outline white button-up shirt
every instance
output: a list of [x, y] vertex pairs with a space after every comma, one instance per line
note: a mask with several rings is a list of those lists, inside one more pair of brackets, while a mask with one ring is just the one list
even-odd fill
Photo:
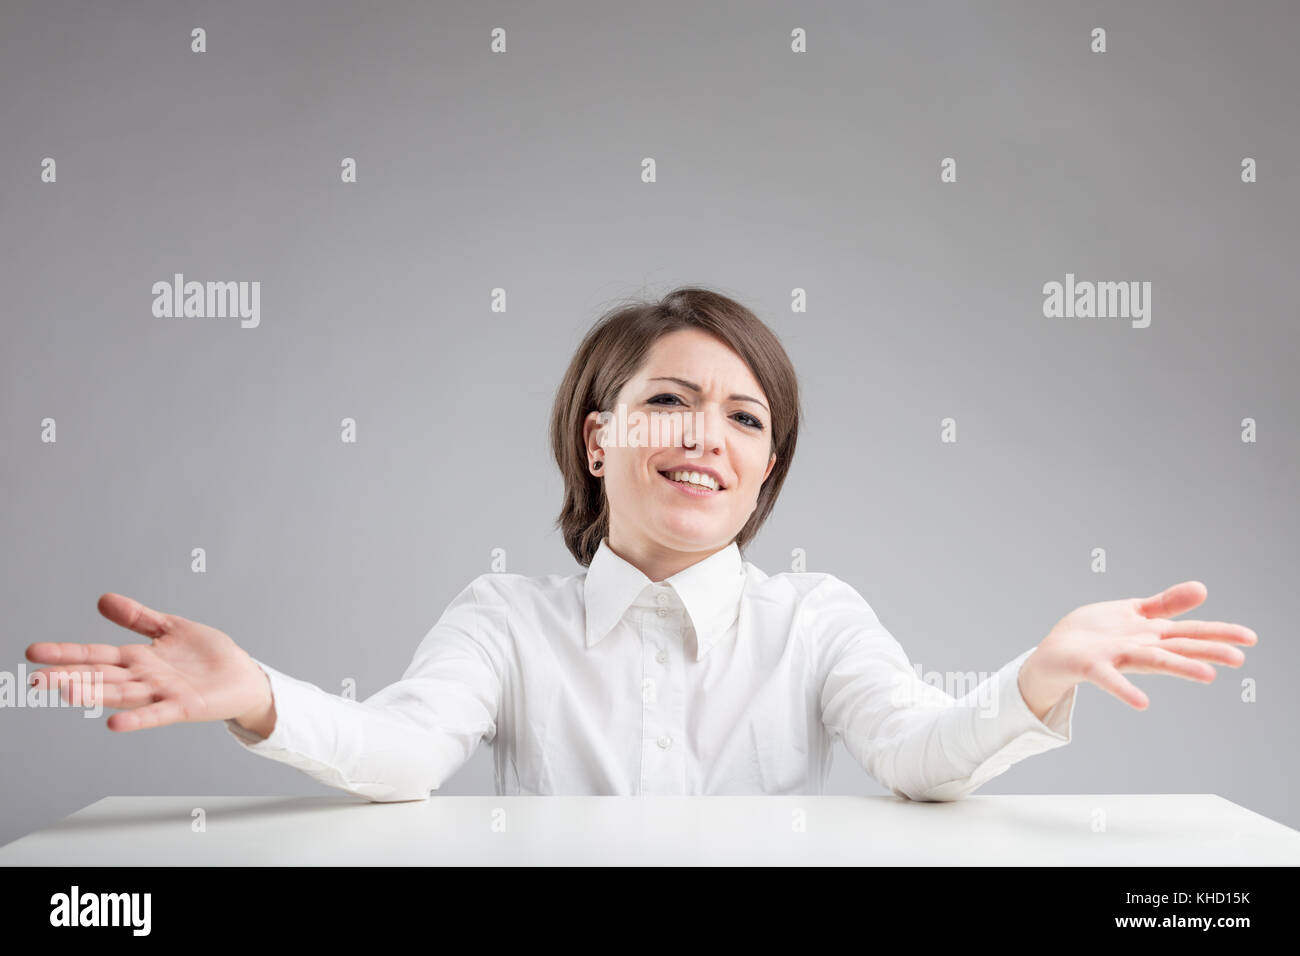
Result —
[[458, 594], [423, 639], [403, 677], [362, 702], [334, 695], [257, 661], [269, 678], [277, 712], [273, 732], [265, 740], [228, 720], [226, 725], [246, 749], [301, 770], [322, 783], [378, 802], [425, 799], [464, 765], [482, 740], [493, 745], [497, 794], [674, 795], [822, 793], [837, 739], [869, 774], [900, 797], [918, 800], [956, 800], [1027, 756], [1069, 743], [1076, 688], [1038, 720], [1017, 688], [1018, 671], [1033, 647], [958, 696], [918, 676], [901, 647], [854, 588], [830, 574], [786, 572], [769, 576], [742, 558], [735, 543], [657, 584], [602, 543], [587, 570], [570, 576], [483, 573]]

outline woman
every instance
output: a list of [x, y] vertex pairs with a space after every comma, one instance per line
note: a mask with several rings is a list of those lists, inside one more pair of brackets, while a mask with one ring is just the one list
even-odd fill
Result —
[[128, 731], [186, 721], [222, 720], [248, 750], [296, 767], [325, 784], [378, 801], [425, 799], [466, 762], [481, 740], [493, 741], [498, 794], [689, 794], [821, 792], [837, 738], [871, 775], [902, 798], [955, 800], [1027, 756], [1068, 743], [1077, 684], [1088, 680], [1140, 711], [1149, 700], [1122, 672], [1167, 674], [1209, 683], [1218, 663], [1239, 667], [1257, 635], [1241, 625], [1170, 619], [1202, 603], [1207, 589], [1190, 580], [1154, 596], [1084, 605], [1064, 617], [1044, 639], [959, 699], [919, 680], [900, 647], [855, 589], [829, 573], [762, 573], [741, 554], [771, 512], [793, 458], [801, 413], [796, 375], [776, 336], [743, 305], [708, 290], [680, 287], [661, 301], [618, 308], [602, 318], [583, 340], [556, 395], [551, 427], [553, 450], [566, 484], [559, 528], [584, 573], [538, 577], [488, 572], [469, 582], [424, 638], [403, 678], [363, 702], [337, 697], [255, 660], [220, 631], [109, 593], [98, 601], [103, 616], [153, 640], [122, 646], [39, 643], [28, 647], [28, 659], [99, 685], [111, 730]]

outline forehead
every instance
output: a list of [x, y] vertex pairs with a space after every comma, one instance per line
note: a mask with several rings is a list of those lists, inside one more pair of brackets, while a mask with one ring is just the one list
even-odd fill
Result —
[[761, 387], [746, 363], [726, 344], [713, 336], [695, 329], [682, 329], [662, 336], [653, 343], [642, 367], [634, 377], [634, 381], [643, 382], [657, 376], [674, 376], [696, 382], [706, 389], [715, 385], [738, 388], [742, 386], [750, 390], [749, 394], [762, 394]]

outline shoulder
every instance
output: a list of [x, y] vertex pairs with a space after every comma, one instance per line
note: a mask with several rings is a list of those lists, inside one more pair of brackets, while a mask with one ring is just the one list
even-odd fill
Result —
[[452, 602], [473, 602], [482, 605], [520, 607], [535, 605], [561, 604], [581, 597], [583, 574], [551, 574], [536, 576], [504, 572], [485, 572], [472, 579]]
[[530, 576], [516, 573], [488, 572], [474, 577], [453, 596], [425, 639], [435, 643], [467, 637], [486, 647], [495, 647], [504, 651], [521, 629], [527, 634], [550, 621], [572, 619], [580, 589], [574, 587], [574, 575], [558, 575]]
[[800, 607], [816, 607], [835, 602], [867, 603], [855, 588], [835, 575], [827, 572], [782, 572], [768, 576], [751, 565], [746, 565], [749, 576], [746, 592], [758, 599], [784, 603]]
[[774, 613], [777, 606], [787, 610], [792, 629], [819, 642], [852, 631], [877, 628], [880, 622], [873, 608], [857, 589], [836, 575], [826, 572], [784, 572], [768, 576], [760, 573], [751, 577], [746, 591], [759, 606], [760, 614], [764, 611], [763, 605], [772, 605], [767, 610]]

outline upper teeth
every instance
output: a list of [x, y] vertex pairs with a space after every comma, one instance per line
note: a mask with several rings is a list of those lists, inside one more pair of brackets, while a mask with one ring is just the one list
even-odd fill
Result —
[[719, 486], [716, 480], [709, 475], [695, 472], [681, 471], [667, 472], [667, 475], [672, 480], [686, 482], [709, 488], [713, 490], [718, 490]]

